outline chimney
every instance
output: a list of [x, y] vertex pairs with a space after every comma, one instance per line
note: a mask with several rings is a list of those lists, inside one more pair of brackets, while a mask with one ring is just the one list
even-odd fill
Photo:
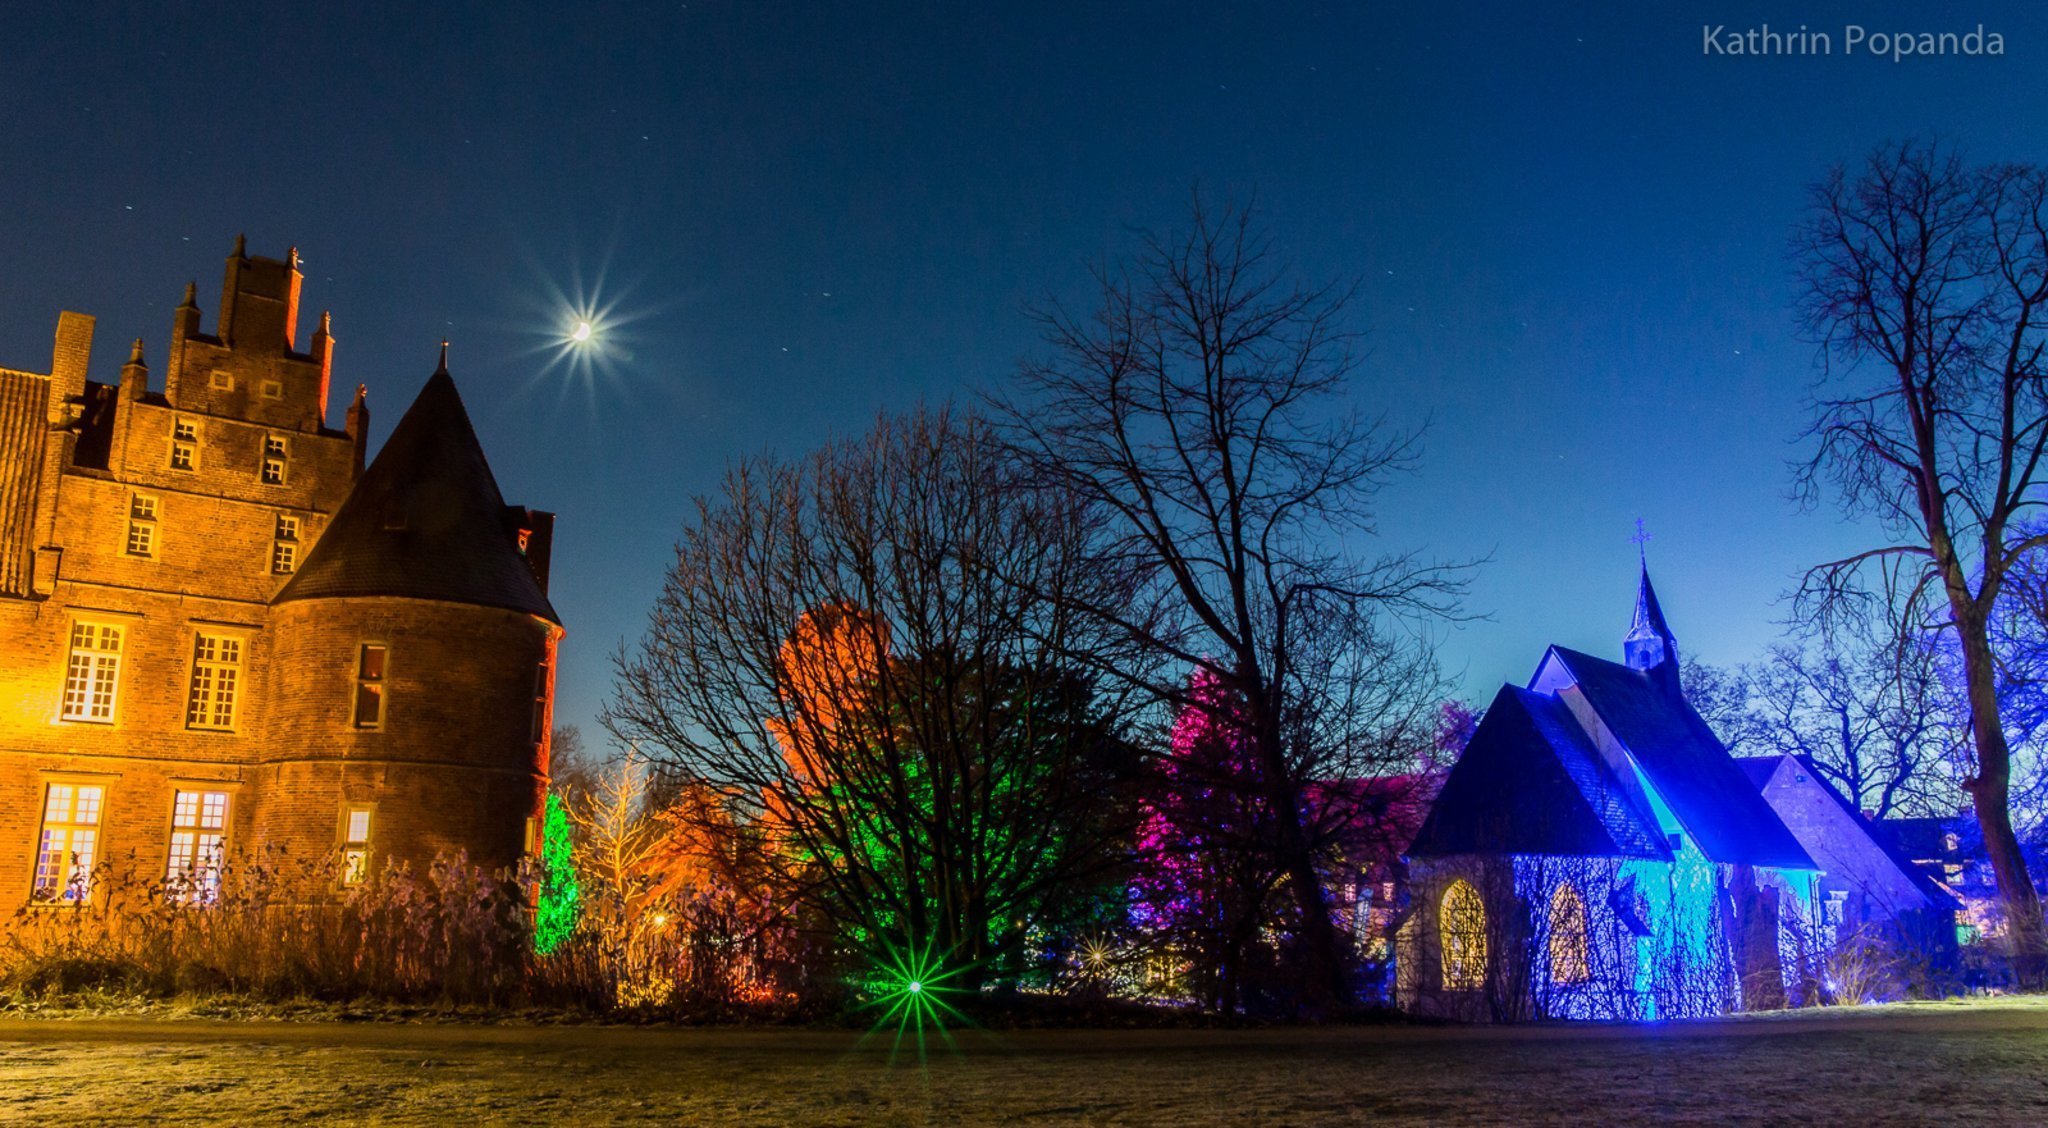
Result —
[[309, 345], [309, 354], [319, 367], [317, 406], [318, 423], [324, 425], [327, 409], [331, 375], [334, 340], [331, 331], [331, 311], [323, 311], [319, 324]]
[[83, 396], [95, 325], [95, 317], [63, 310], [59, 316], [51, 367], [53, 410]]
[[345, 422], [345, 434], [352, 440], [353, 466], [351, 480], [359, 479], [364, 471], [369, 413], [366, 403], [366, 385], [359, 384], [351, 404], [347, 410]]

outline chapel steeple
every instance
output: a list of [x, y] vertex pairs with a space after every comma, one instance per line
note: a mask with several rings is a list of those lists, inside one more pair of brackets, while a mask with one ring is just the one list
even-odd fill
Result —
[[1632, 623], [1623, 641], [1625, 662], [1629, 667], [1649, 673], [1653, 679], [1675, 691], [1679, 686], [1677, 645], [1664, 617], [1644, 562], [1640, 575], [1639, 588]]

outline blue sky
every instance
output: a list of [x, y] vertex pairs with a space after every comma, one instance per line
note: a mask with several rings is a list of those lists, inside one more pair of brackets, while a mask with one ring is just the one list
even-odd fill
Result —
[[[1529, 673], [1546, 642], [1615, 652], [1631, 606], [1637, 517], [1654, 533], [1649, 558], [1680, 645], [1711, 662], [1743, 661], [1779, 634], [1780, 596], [1800, 568], [1863, 542], [1833, 511], [1797, 512], [1786, 495], [1814, 354], [1792, 325], [1785, 243], [1810, 181], [1886, 138], [1938, 132], [1985, 160], [2048, 160], [2048, 9], [1835, 3], [1601, 5], [1173, 4], [966, 6], [639, 4], [582, 14], [504, 3], [296, 13], [276, 4], [186, 17], [49, 4], [12, 15], [0, 62], [0, 364], [42, 368], [60, 307], [100, 317], [95, 377], [112, 380], [135, 335], [160, 359], [184, 281], [197, 278], [203, 306], [238, 231], [256, 254], [302, 249], [309, 306], [334, 310], [338, 388], [368, 383], [379, 442], [432, 369], [440, 337], [509, 500], [559, 512], [554, 600], [567, 621], [559, 715], [593, 730], [613, 648], [637, 634], [692, 494], [712, 488], [728, 458], [768, 450], [794, 455], [894, 408], [997, 388], [1036, 346], [1023, 306], [1045, 296], [1085, 297], [1086, 267], [1183, 216], [1191, 188], [1258, 198], [1280, 249], [1309, 277], [1356, 277], [1371, 356], [1355, 387], [1359, 406], [1429, 430], [1422, 471], [1385, 496], [1385, 537], [1447, 556], [1490, 555], [1469, 604], [1482, 618], [1445, 635], [1442, 653], [1476, 700]], [[544, 348], [578, 290], [617, 304], [611, 363], [596, 381], [544, 369]], [[2001, 33], [2004, 56], [1905, 60], [1841, 55], [1841, 26]], [[1703, 28], [1831, 30], [1834, 56], [1737, 59], [1706, 54]]]

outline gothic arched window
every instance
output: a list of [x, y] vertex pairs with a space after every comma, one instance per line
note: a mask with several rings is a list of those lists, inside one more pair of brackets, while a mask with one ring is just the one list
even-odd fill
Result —
[[1569, 882], [1559, 882], [1550, 900], [1548, 947], [1551, 979], [1554, 983], [1567, 984], [1584, 982], [1590, 979], [1587, 916], [1583, 899]]
[[1441, 955], [1444, 986], [1449, 989], [1470, 989], [1482, 987], [1485, 983], [1487, 955], [1486, 916], [1482, 900], [1476, 890], [1467, 882], [1461, 879], [1453, 882], [1445, 893], [1440, 904], [1439, 921]]

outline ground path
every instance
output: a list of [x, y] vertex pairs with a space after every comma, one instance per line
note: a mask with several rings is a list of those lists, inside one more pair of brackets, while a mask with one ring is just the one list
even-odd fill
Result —
[[0, 1019], [0, 1121], [64, 1125], [115, 1122], [538, 1123], [655, 1121], [729, 1125], [1163, 1124], [1621, 1124], [2048, 1124], [2048, 1005], [1997, 1002], [1849, 1011], [1657, 1027], [1359, 1028], [1228, 1031], [964, 1031], [920, 1059], [907, 1047], [892, 1056], [891, 1039], [820, 1030], [103, 1019]]

